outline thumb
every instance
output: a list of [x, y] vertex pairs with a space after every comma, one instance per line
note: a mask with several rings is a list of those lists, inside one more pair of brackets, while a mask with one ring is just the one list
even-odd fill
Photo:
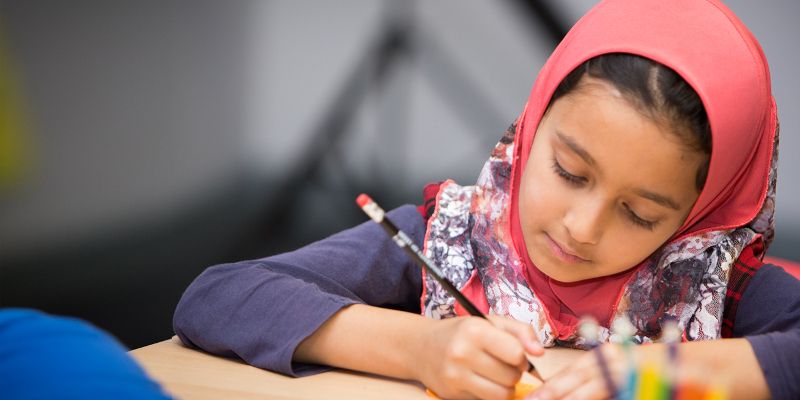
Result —
[[494, 326], [509, 333], [518, 339], [527, 353], [538, 357], [544, 353], [544, 349], [533, 329], [531, 325], [520, 322], [507, 317], [495, 316], [488, 316]]

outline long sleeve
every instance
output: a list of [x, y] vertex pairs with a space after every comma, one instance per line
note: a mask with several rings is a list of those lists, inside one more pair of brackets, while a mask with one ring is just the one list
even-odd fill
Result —
[[735, 337], [744, 337], [749, 341], [753, 348], [774, 399], [800, 399], [800, 282], [780, 268], [773, 265], [768, 264], [761, 267], [748, 285], [740, 301], [733, 332]]
[[[187, 288], [176, 309], [173, 322], [175, 332], [185, 344], [219, 355], [239, 357], [251, 365], [293, 376], [301, 376], [323, 371], [327, 367], [291, 362], [297, 345], [314, 332], [337, 311], [351, 304], [360, 303], [418, 312], [421, 289], [421, 271], [375, 222], [366, 222], [294, 251], [262, 259], [215, 266], [207, 269]], [[389, 218], [418, 244], [422, 243], [425, 230], [424, 220], [414, 206], [405, 205], [388, 213]]]

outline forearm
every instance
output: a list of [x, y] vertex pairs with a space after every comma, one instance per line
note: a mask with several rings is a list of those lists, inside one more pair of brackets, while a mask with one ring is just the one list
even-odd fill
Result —
[[705, 380], [712, 381], [716, 377], [721, 377], [721, 383], [727, 388], [729, 399], [765, 399], [770, 398], [770, 393], [765, 379], [757, 359], [750, 344], [746, 339], [725, 339], [709, 341], [701, 341], [684, 343], [679, 346], [679, 357], [683, 366], [698, 366], [705, 374]]
[[[356, 302], [418, 312], [421, 287], [421, 271], [376, 223], [370, 222], [341, 232], [292, 252], [257, 260], [219, 265], [208, 269], [187, 288], [175, 311], [174, 330], [184, 342], [215, 354], [240, 357], [251, 365], [293, 376], [302, 376], [324, 370], [315, 365], [307, 365], [291, 362], [297, 345], [344, 308]], [[425, 225], [414, 207], [405, 206], [389, 212], [390, 217], [421, 245]]]
[[326, 365], [367, 372], [404, 379], [418, 379], [415, 355], [420, 354], [416, 349], [420, 348], [422, 341], [420, 337], [423, 331], [436, 322], [416, 314], [359, 304], [355, 304], [338, 311], [316, 331], [299, 344], [293, 356], [293, 361]]
[[293, 376], [300, 376], [320, 371], [322, 369], [291, 363], [291, 357], [297, 344], [315, 330], [343, 307], [358, 302], [341, 289], [338, 295], [332, 287], [326, 292], [319, 289], [320, 284], [316, 284], [299, 270], [290, 271], [288, 267], [257, 262], [244, 262], [210, 267], [189, 286], [179, 302], [174, 318], [174, 330], [184, 343], [198, 347], [210, 353], [232, 357], [238, 357], [255, 366]]
[[318, 363], [405, 379], [418, 380], [443, 398], [463, 398], [508, 399], [514, 392], [514, 387], [527, 366], [525, 352], [539, 356], [543, 352], [530, 325], [502, 317], [491, 316], [489, 320], [472, 317], [463, 317], [440, 320], [428, 319], [416, 314], [355, 304], [339, 311], [297, 347], [293, 360], [309, 363]]
[[[677, 344], [677, 363], [672, 368], [679, 386], [683, 384], [718, 385], [723, 387], [729, 399], [765, 399], [771, 396], [759, 364], [749, 342], [744, 339], [721, 339], [710, 341], [700, 341]], [[632, 361], [641, 371], [648, 365], [668, 365], [668, 345], [662, 343], [637, 346], [629, 353], [624, 346], [608, 343], [598, 349], [604, 357], [597, 357], [597, 353], [589, 352], [547, 381], [536, 393], [539, 399], [594, 398], [599, 393], [608, 393], [606, 377], [611, 377], [619, 390], [629, 390], [627, 375]]]
[[773, 265], [763, 265], [751, 280], [739, 303], [734, 324], [733, 333], [735, 337], [744, 337], [750, 343], [769, 388], [771, 397], [777, 399], [800, 399], [800, 281], [789, 275], [782, 269]]

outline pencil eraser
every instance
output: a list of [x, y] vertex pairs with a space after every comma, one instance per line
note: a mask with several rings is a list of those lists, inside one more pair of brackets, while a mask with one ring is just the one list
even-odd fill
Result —
[[367, 194], [362, 193], [357, 197], [356, 202], [362, 208], [367, 204], [373, 201], [372, 200]]

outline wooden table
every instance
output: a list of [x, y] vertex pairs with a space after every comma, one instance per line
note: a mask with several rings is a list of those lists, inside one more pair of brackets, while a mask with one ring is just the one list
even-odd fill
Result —
[[[147, 370], [151, 377], [160, 382], [169, 393], [180, 399], [282, 399], [368, 399], [397, 400], [430, 399], [425, 393], [424, 387], [416, 382], [393, 379], [374, 375], [343, 370], [336, 370], [304, 378], [291, 378], [247, 365], [241, 361], [219, 357], [185, 347], [176, 336], [168, 340], [134, 350], [129, 353]], [[546, 379], [573, 361], [582, 351], [567, 349], [547, 349], [545, 355], [534, 363]], [[533, 377], [526, 374], [523, 379], [534, 381]]]

